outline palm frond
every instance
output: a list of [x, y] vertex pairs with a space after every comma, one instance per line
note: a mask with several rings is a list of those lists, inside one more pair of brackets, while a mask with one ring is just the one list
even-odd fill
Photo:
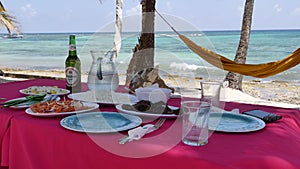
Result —
[[19, 26], [19, 25], [18, 21], [17, 21], [15, 16], [9, 14], [6, 10], [0, 0], [0, 26], [6, 28], [9, 34], [13, 33], [10, 31], [13, 31], [17, 33], [18, 34], [20, 33]]
[[4, 7], [1, 2], [0, 0], [0, 12], [5, 12], [6, 11]]

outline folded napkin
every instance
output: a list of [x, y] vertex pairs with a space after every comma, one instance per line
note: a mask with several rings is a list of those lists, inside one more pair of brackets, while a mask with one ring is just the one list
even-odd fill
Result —
[[130, 130], [128, 132], [128, 138], [130, 141], [134, 140], [138, 140], [142, 138], [144, 135], [153, 131], [156, 129], [153, 124], [148, 124], [142, 127], [141, 126]]

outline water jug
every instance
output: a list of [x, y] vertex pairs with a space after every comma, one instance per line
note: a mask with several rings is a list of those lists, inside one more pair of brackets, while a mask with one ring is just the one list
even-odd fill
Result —
[[93, 61], [89, 71], [87, 83], [90, 90], [98, 90], [115, 91], [118, 87], [119, 83], [119, 79], [118, 75], [114, 61], [114, 57], [116, 53], [115, 51], [110, 51], [106, 52], [102, 51], [91, 51], [91, 55], [93, 59]]

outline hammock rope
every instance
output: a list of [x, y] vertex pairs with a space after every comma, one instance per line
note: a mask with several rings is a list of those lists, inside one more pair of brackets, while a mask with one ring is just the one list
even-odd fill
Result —
[[259, 78], [263, 78], [275, 75], [282, 72], [287, 70], [299, 64], [300, 62], [300, 48], [299, 48], [293, 52], [283, 59], [278, 61], [266, 63], [258, 64], [239, 64], [231, 60], [208, 49], [202, 47], [196, 44], [188, 38], [185, 36], [176, 31], [162, 15], [155, 9], [156, 13], [165, 21], [178, 36], [192, 51], [209, 63], [218, 68], [228, 71], [238, 73], [243, 75], [255, 77]]

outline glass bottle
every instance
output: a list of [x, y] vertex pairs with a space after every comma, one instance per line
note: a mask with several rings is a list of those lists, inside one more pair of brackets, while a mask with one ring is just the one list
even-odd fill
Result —
[[118, 87], [119, 83], [119, 79], [115, 64], [113, 59], [116, 53], [115, 51], [110, 51], [106, 52], [102, 51], [91, 51], [91, 55], [93, 59], [93, 61], [89, 71], [87, 85], [88, 83], [88, 88], [91, 90], [98, 90], [115, 91]]
[[69, 53], [67, 59], [66, 57], [65, 65], [66, 83], [66, 89], [70, 90], [71, 93], [81, 92], [81, 63], [79, 58], [77, 55], [76, 46], [75, 35], [70, 35], [69, 38]]

